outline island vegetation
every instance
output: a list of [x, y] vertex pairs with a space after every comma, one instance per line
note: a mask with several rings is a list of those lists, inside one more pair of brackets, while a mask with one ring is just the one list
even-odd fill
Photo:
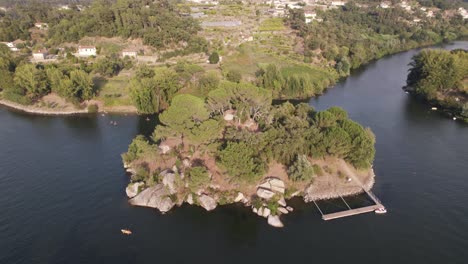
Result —
[[299, 195], [314, 199], [316, 194], [314, 184], [319, 184], [324, 192], [329, 191], [328, 198], [334, 197], [333, 191], [344, 185], [348, 188], [337, 192], [345, 195], [347, 191], [358, 192], [359, 188], [346, 186], [347, 179], [342, 169], [343, 163], [353, 167], [365, 181], [372, 181], [371, 165], [374, 158], [374, 136], [370, 130], [349, 119], [345, 111], [337, 107], [318, 112], [308, 105], [303, 103], [295, 105], [288, 102], [272, 106], [272, 91], [245, 83], [236, 83], [224, 81], [217, 89], [210, 91], [205, 99], [189, 94], [176, 95], [169, 106], [160, 116], [160, 122], [150, 139], [140, 136], [136, 137], [122, 156], [125, 165], [133, 175], [127, 191], [131, 204], [154, 207], [166, 213], [172, 206], [186, 202], [199, 204], [207, 210], [212, 210], [219, 204], [239, 202], [252, 206], [255, 212], [274, 218], [287, 211], [284, 199]]
[[436, 106], [440, 106], [451, 113], [455, 118], [459, 118], [468, 123], [468, 51], [458, 49], [453, 51], [437, 50], [424, 50], [413, 57], [407, 80], [407, 85], [404, 89]]

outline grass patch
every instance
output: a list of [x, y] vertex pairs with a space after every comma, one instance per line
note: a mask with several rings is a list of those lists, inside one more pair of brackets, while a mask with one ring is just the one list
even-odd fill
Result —
[[129, 94], [130, 94], [128, 87], [129, 81], [128, 77], [124, 76], [117, 76], [107, 80], [98, 82], [99, 95], [97, 99], [103, 101], [105, 106], [115, 106], [132, 105], [132, 102]]
[[259, 27], [259, 30], [262, 31], [280, 31], [285, 29], [284, 23], [282, 18], [269, 18], [263, 21], [262, 21]]

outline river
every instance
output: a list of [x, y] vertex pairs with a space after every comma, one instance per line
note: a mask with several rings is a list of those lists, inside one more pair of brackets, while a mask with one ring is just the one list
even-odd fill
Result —
[[[317, 109], [324, 109], [337, 104], [347, 110], [352, 118], [373, 130], [377, 138], [377, 152], [374, 167], [377, 176], [374, 191], [390, 211], [385, 215], [366, 214], [327, 222], [323, 221], [314, 205], [298, 206], [294, 213], [282, 218], [286, 227], [278, 230], [268, 226], [265, 220], [253, 215], [249, 210], [235, 206], [221, 207], [209, 213], [200, 208], [184, 206], [164, 215], [147, 208], [136, 208], [128, 205], [124, 189], [128, 181], [119, 154], [125, 151], [135, 134], [151, 134], [155, 121], [136, 116], [58, 117], [33, 116], [0, 108], [0, 263], [113, 263], [390, 263], [467, 263], [468, 257], [468, 125], [451, 120], [437, 112], [431, 111], [429, 106], [415, 100], [401, 90], [405, 82], [409, 61], [417, 49], [383, 58], [364, 67], [320, 97], [309, 101]], [[457, 42], [442, 47], [446, 49], [468, 48], [468, 42]], [[131, 236], [122, 236], [120, 228], [129, 228], [135, 233]], [[110, 120], [118, 122], [118, 126], [109, 125]]]

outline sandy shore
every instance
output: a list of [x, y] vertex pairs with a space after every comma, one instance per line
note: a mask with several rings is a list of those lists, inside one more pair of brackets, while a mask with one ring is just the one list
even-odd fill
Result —
[[[32, 105], [23, 105], [6, 100], [0, 98], [0, 105], [2, 105], [15, 110], [27, 113], [38, 115], [68, 115], [87, 114], [89, 113], [87, 109], [50, 109], [39, 107]], [[107, 107], [99, 108], [98, 113], [105, 113], [128, 114], [137, 114], [136, 108], [125, 106], [120, 107]]]
[[0, 99], [0, 105], [3, 105], [9, 108], [28, 113], [42, 115], [68, 115], [81, 114], [88, 113], [87, 109], [62, 110], [58, 110], [41, 108], [33, 106], [23, 105], [2, 99], [1, 101]]

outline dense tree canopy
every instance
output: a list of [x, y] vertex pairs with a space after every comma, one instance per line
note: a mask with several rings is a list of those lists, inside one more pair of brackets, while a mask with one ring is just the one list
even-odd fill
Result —
[[414, 56], [410, 64], [410, 68], [407, 80], [407, 86], [405, 89], [414, 93], [430, 101], [433, 101], [447, 108], [452, 109], [455, 115], [459, 115], [468, 119], [468, 52], [464, 50], [444, 51], [446, 50], [425, 50]]

